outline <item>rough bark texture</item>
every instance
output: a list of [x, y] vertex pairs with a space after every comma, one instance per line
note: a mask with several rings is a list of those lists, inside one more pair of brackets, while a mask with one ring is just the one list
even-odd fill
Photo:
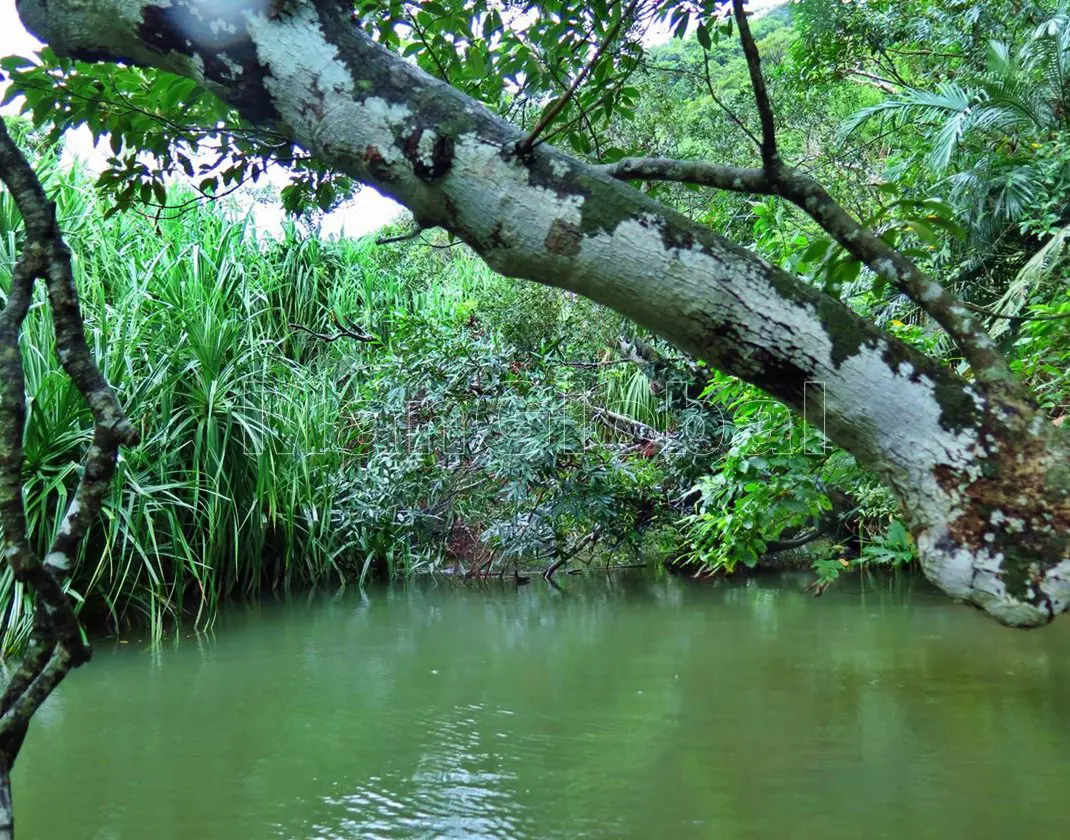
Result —
[[[0, 838], [13, 837], [14, 829], [9, 774], [19, 753], [32, 716], [72, 668], [87, 661], [91, 651], [83, 641], [77, 618], [60, 580], [97, 511], [114, 470], [119, 444], [134, 444], [137, 437], [92, 358], [85, 338], [69, 254], [56, 223], [54, 204], [49, 201], [32, 170], [0, 120], [0, 178], [10, 192], [22, 216], [25, 228], [25, 245], [14, 268], [6, 306], [0, 314], [0, 554], [11, 567], [15, 579], [35, 597], [35, 614], [31, 641], [21, 662], [10, 676], [0, 698]], [[37, 279], [44, 280], [49, 295], [59, 360], [89, 405], [95, 421], [94, 437], [84, 462], [82, 477], [50, 550], [42, 560], [30, 548], [23, 498], [22, 475], [24, 463], [23, 438], [26, 416], [26, 400], [19, 337]]]
[[707, 362], [758, 386], [799, 411], [807, 382], [824, 383], [826, 434], [893, 485], [920, 546], [926, 574], [950, 595], [975, 603], [1008, 624], [1041, 624], [1070, 605], [1070, 481], [1066, 440], [1018, 396], [965, 382], [786, 273], [597, 170], [544, 145], [520, 149], [524, 134], [460, 93], [378, 46], [355, 27], [345, 5], [335, 0], [248, 0], [224, 4], [199, 0], [23, 0], [18, 5], [27, 27], [62, 55], [153, 65], [200, 80], [248, 118], [286, 134], [325, 161], [407, 205], [421, 226], [441, 225], [461, 236], [499, 273], [569, 289], [618, 310]]

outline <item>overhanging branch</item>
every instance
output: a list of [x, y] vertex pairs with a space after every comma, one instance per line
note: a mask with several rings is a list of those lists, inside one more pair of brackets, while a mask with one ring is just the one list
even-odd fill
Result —
[[996, 344], [965, 305], [901, 253], [862, 225], [815, 180], [786, 165], [778, 155], [773, 109], [764, 80], [759, 51], [748, 23], [744, 0], [731, 1], [762, 127], [761, 148], [762, 169], [717, 166], [693, 161], [673, 161], [665, 159], [626, 159], [601, 169], [619, 179], [648, 179], [697, 184], [730, 191], [783, 197], [795, 204], [814, 220], [849, 253], [909, 297], [944, 329], [964, 354], [979, 382], [999, 396], [1022, 399], [1023, 392]]
[[[222, 4], [199, 0], [21, 0], [19, 11], [28, 28], [63, 56], [143, 63], [194, 78], [233, 105], [248, 121], [282, 132], [320, 160], [406, 205], [420, 225], [446, 227], [502, 275], [567, 289], [612, 308], [711, 366], [745, 380], [799, 411], [807, 411], [807, 383], [823, 382], [825, 433], [892, 485], [909, 519], [929, 577], [951, 595], [976, 603], [1009, 624], [1041, 624], [1070, 604], [1070, 579], [1064, 579], [1066, 552], [1054, 539], [1030, 550], [1028, 562], [999, 548], [1015, 542], [975, 518], [976, 476], [990, 460], [1000, 469], [999, 489], [1020, 486], [1017, 463], [1029, 463], [1033, 478], [1065, 470], [1064, 446], [1037, 433], [1036, 415], [987, 337], [962, 305], [917, 270], [871, 253], [873, 267], [915, 296], [951, 332], [973, 366], [978, 384], [968, 383], [937, 362], [861, 318], [843, 304], [725, 238], [546, 143], [536, 143], [528, 156], [514, 153], [526, 134], [460, 91], [437, 80], [373, 40], [354, 24], [350, 7], [333, 0], [287, 0], [281, 11], [248, 1]], [[807, 181], [777, 182], [780, 193], [837, 227], [834, 201], [821, 212], [821, 191], [806, 194]], [[1008, 511], [1025, 522], [1042, 522], [1043, 494], [1036, 493]], [[1022, 460], [1002, 459], [1001, 443], [1012, 441]], [[220, 31], [231, 35], [222, 54], [217, 42]]]
[[739, 193], [783, 197], [799, 207], [850, 254], [909, 297], [944, 328], [969, 361], [979, 382], [1002, 393], [1018, 390], [1006, 361], [991, 338], [970, 312], [970, 308], [919, 268], [912, 261], [861, 224], [814, 179], [782, 164], [773, 170], [717, 165], [699, 161], [658, 158], [627, 158], [598, 168], [619, 180], [651, 180], [686, 183]]
[[[88, 660], [91, 651], [84, 641], [71, 603], [58, 577], [71, 566], [79, 544], [97, 513], [114, 470], [119, 444], [133, 445], [138, 438], [92, 358], [86, 339], [68, 250], [57, 227], [54, 204], [48, 200], [34, 172], [0, 120], [0, 177], [23, 217], [27, 239], [14, 270], [6, 306], [0, 314], [0, 527], [3, 533], [0, 552], [17, 579], [36, 597], [33, 637], [23, 662], [10, 678], [0, 700], [0, 767], [4, 781], [15, 760], [31, 716], [70, 670]], [[84, 462], [82, 476], [46, 558], [38, 558], [30, 547], [22, 492], [23, 438], [26, 416], [26, 400], [19, 337], [37, 279], [44, 280], [51, 305], [58, 360], [88, 404], [94, 419], [94, 434]], [[0, 814], [0, 826], [11, 827], [10, 813]]]
[[773, 112], [761, 68], [759, 52], [747, 21], [743, 0], [731, 0], [762, 126], [761, 148], [762, 168], [746, 168], [658, 158], [627, 158], [599, 169], [620, 180], [656, 180], [695, 184], [734, 192], [783, 197], [799, 207], [851, 255], [908, 296], [947, 332], [968, 361], [978, 382], [1000, 397], [1024, 398], [1024, 393], [996, 344], [967, 306], [897, 250], [857, 221], [819, 182], [781, 162], [777, 149]]

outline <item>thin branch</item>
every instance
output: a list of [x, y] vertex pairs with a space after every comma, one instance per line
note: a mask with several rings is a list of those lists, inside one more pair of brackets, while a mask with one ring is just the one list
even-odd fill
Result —
[[772, 541], [766, 544], [766, 552], [771, 553], [795, 549], [811, 543], [821, 537], [823, 533], [818, 529], [816, 529], [792, 538], [781, 540]]
[[650, 426], [642, 422], [605, 408], [596, 408], [593, 414], [593, 418], [599, 421], [611, 431], [631, 437], [634, 441], [645, 442], [657, 442], [662, 441], [672, 436], [666, 433], [662, 433]]
[[704, 68], [705, 72], [704, 79], [710, 96], [718, 107], [733, 121], [760, 150], [762, 145], [760, 140], [754, 135], [739, 116], [721, 100], [716, 91], [712, 81], [709, 64], [709, 54], [704, 47], [703, 52]]
[[[22, 582], [36, 598], [32, 641], [19, 669], [11, 676], [0, 700], [0, 773], [6, 781], [33, 713], [70, 670], [89, 660], [90, 648], [84, 643], [72, 603], [60, 583], [59, 575], [71, 566], [79, 544], [99, 510], [115, 467], [119, 445], [136, 445], [138, 435], [123, 413], [111, 389], [94, 362], [86, 339], [69, 253], [57, 226], [54, 203], [48, 200], [34, 172], [0, 120], [0, 177], [22, 215], [27, 240], [13, 271], [7, 303], [0, 315], [0, 554], [7, 561], [16, 580]], [[88, 404], [94, 420], [94, 436], [84, 461], [81, 479], [59, 527], [57, 536], [43, 562], [30, 549], [23, 497], [22, 472], [24, 467], [23, 436], [26, 418], [26, 399], [19, 339], [36, 280], [44, 280], [50, 301], [58, 360]], [[0, 798], [0, 828], [11, 825], [10, 801], [6, 791]]]
[[5, 733], [12, 728], [23, 729], [43, 702], [47, 699], [74, 665], [74, 654], [62, 645], [57, 645], [47, 665], [0, 719], [0, 731]]
[[590, 61], [583, 67], [563, 96], [559, 98], [541, 118], [528, 136], [516, 144], [516, 154], [522, 158], [530, 154], [539, 136], [546, 127], [552, 123], [571, 99], [601, 58], [604, 52], [616, 38], [624, 23], [634, 12], [639, 0], [633, 0], [621, 14], [620, 18], [612, 24], [603, 41], [596, 50]]
[[784, 197], [802, 209], [850, 254], [909, 297], [941, 326], [964, 354], [979, 384], [1002, 397], [1026, 400], [1025, 393], [995, 342], [962, 301], [921, 270], [908, 258], [862, 225], [814, 179], [784, 164], [777, 153], [773, 115], [761, 70], [760, 57], [743, 8], [744, 0], [733, 0], [733, 7], [762, 125], [762, 169], [719, 166], [692, 161], [676, 161], [664, 159], [625, 159], [597, 169], [619, 179], [663, 180], [698, 184], [736, 192]]
[[[568, 122], [552, 130], [545, 136], [541, 142], [550, 142], [565, 134], [572, 129], [579, 123], [584, 121], [586, 115], [582, 106], [576, 105], [580, 111], [579, 115]], [[605, 91], [590, 107], [590, 110], [595, 110], [603, 104], [615, 93], [618, 88], [623, 86], [623, 79], [621, 83], [614, 86]]]
[[10, 675], [0, 699], [0, 716], [7, 713], [21, 695], [44, 670], [48, 663], [55, 645], [55, 631], [51, 626], [43, 606], [39, 604], [35, 606], [33, 627], [30, 641], [17, 669]]
[[887, 64], [887, 68], [897, 83], [904, 87], [910, 87], [909, 83], [900, 73], [893, 59], [888, 54], [884, 46], [877, 44], [873, 44], [875, 51], [879, 57], [877, 63], [879, 67], [880, 63], [879, 58], [883, 58]]
[[419, 226], [414, 229], [403, 234], [393, 236], [376, 238], [375, 245], [383, 245], [408, 241], [418, 238], [426, 228]]
[[901, 87], [896, 83], [871, 73], [861, 70], [856, 69], [847, 71], [848, 75], [855, 76], [865, 79], [874, 87], [887, 94], [894, 95], [900, 93]]
[[699, 161], [664, 158], [623, 158], [617, 162], [596, 168], [620, 180], [647, 180], [687, 183], [735, 192], [751, 194], [774, 195], [768, 174], [761, 169], [732, 166], [721, 166]]
[[[577, 98], [576, 105], [580, 115], [563, 126], [558, 128], [545, 138], [545, 142], [549, 142], [559, 135], [566, 134], [575, 125], [579, 122], [583, 122], [587, 129], [593, 142], [597, 160], [602, 158], [600, 139], [589, 118], [587, 110]], [[602, 95], [593, 106], [597, 107], [608, 98], [613, 89]], [[556, 84], [562, 85], [553, 68], [547, 67]]]
[[1046, 315], [1013, 315], [994, 312], [986, 308], [964, 301], [962, 304], [972, 311], [988, 317], [1019, 322], [1040, 321], [1050, 321], [1070, 319], [1070, 312]]
[[819, 182], [782, 164], [772, 173], [762, 169], [715, 165], [702, 162], [649, 158], [627, 158], [595, 168], [621, 180], [655, 180], [688, 183], [741, 193], [783, 197], [795, 204], [816, 222], [851, 255], [899, 289], [937, 321], [964, 353], [980, 383], [990, 387], [1009, 389], [1006, 393], [1017, 393], [1018, 386], [996, 344], [961, 301], [915, 265], [912, 261], [862, 225], [831, 197]]
[[320, 333], [296, 323], [290, 323], [288, 327], [308, 334], [320, 340], [331, 343], [342, 338], [349, 338], [361, 342], [376, 342], [377, 338], [365, 332], [351, 320], [344, 326], [336, 315], [336, 321], [339, 325], [339, 332], [333, 335]]
[[596, 543], [601, 533], [601, 527], [597, 527], [593, 531], [582, 538], [569, 550], [566, 552], [559, 554], [552, 564], [544, 572], [544, 579], [553, 584], [552, 577], [558, 570], [583, 549]]
[[415, 14], [409, 14], [408, 18], [410, 24], [428, 53], [439, 72], [440, 78], [444, 81], [449, 82], [449, 74], [430, 45], [423, 30], [419, 25], [416, 20]]
[[884, 51], [888, 53], [907, 56], [926, 56], [948, 58], [967, 58], [963, 53], [953, 52], [944, 52], [925, 49], [912, 49], [908, 50], [885, 47]]
[[767, 169], [772, 170], [779, 165], [773, 112], [761, 68], [761, 59], [747, 19], [747, 14], [744, 9], [744, 0], [733, 0], [733, 10], [749, 74], [762, 129], [762, 140], [760, 146], [763, 163]]
[[580, 368], [599, 368], [623, 364], [632, 364], [632, 359], [611, 359], [602, 361], [560, 361], [556, 363], [561, 366]]

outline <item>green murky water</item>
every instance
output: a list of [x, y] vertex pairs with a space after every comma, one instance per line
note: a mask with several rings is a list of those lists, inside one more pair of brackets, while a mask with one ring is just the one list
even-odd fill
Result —
[[919, 586], [908, 592], [831, 591], [818, 601], [801, 593], [798, 580], [714, 586], [623, 575], [569, 580], [565, 596], [536, 583], [518, 590], [438, 584], [232, 610], [211, 639], [187, 639], [154, 654], [139, 644], [101, 645], [91, 666], [73, 676], [35, 722], [14, 778], [20, 837], [65, 840], [257, 840], [267, 838], [460, 837], [535, 838], [611, 837], [828, 840], [868, 838], [1033, 838], [1067, 836], [1070, 819], [1070, 619], [1039, 632], [1012, 632]]

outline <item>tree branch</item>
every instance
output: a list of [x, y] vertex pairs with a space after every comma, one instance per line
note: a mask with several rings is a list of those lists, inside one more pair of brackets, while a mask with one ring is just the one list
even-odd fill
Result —
[[[321, 160], [407, 206], [422, 224], [447, 228], [501, 274], [572, 291], [611, 307], [705, 363], [759, 387], [797, 411], [804, 410], [808, 382], [822, 382], [826, 434], [893, 487], [918, 543], [926, 575], [951, 596], [973, 602], [1008, 624], [1042, 624], [1070, 606], [1064, 523], [1070, 523], [1070, 495], [1021, 491], [1022, 484], [1066, 489], [1070, 439], [1040, 417], [966, 308], [926, 277], [871, 254], [875, 267], [914, 292], [964, 347], [978, 381], [967, 382], [936, 361], [877, 328], [836, 300], [696, 222], [543, 142], [522, 158], [514, 152], [527, 133], [393, 53], [354, 25], [351, 10], [334, 0], [289, 0], [282, 16], [249, 3], [213, 4], [211, 16], [193, 14], [189, 3], [160, 5], [160, 0], [21, 0], [18, 10], [27, 28], [61, 55], [153, 65], [196, 79], [238, 109], [246, 120], [279, 130]], [[836, 205], [794, 181], [777, 189], [834, 228]], [[1020, 535], [989, 526], [993, 503], [1002, 515], [1028, 523]], [[221, 27], [234, 34], [225, 64], [216, 60], [215, 34]]]
[[537, 139], [544, 129], [553, 122], [574, 95], [601, 58], [604, 52], [616, 38], [624, 23], [632, 17], [639, 0], [632, 0], [628, 7], [622, 11], [620, 18], [614, 22], [589, 62], [582, 68], [568, 89], [540, 119], [528, 136], [517, 144], [516, 152], [521, 158], [529, 155]]
[[[780, 159], [777, 151], [773, 113], [764, 80], [759, 53], [748, 23], [743, 0], [733, 0], [733, 8], [762, 126], [762, 158], [766, 181], [763, 189], [750, 191], [787, 198], [811, 217], [850, 254], [906, 294], [944, 329], [964, 354], [979, 382], [999, 395], [1024, 400], [1024, 392], [992, 338], [958, 299], [920, 269], [908, 258], [856, 221], [817, 181], [786, 166]], [[733, 177], [730, 188], [742, 191]]]
[[[114, 470], [119, 444], [134, 445], [138, 437], [93, 360], [86, 340], [69, 254], [56, 224], [55, 205], [47, 199], [37, 178], [0, 119], [0, 174], [23, 218], [27, 238], [13, 274], [6, 307], [0, 314], [0, 529], [0, 554], [11, 566], [15, 579], [26, 585], [36, 598], [34, 632], [29, 650], [0, 697], [0, 772], [6, 782], [33, 714], [71, 669], [89, 660], [90, 648], [84, 643], [74, 609], [57, 576], [69, 567], [85, 532], [97, 514]], [[25, 391], [19, 338], [36, 279], [43, 279], [49, 296], [59, 362], [87, 402], [94, 419], [94, 436], [84, 461], [82, 476], [52, 545], [43, 563], [30, 549], [22, 492], [23, 434], [26, 417]], [[0, 813], [0, 836], [13, 825], [10, 813]], [[0, 796], [0, 812], [10, 805], [9, 791]]]
[[984, 307], [967, 302], [962, 304], [972, 311], [990, 318], [1007, 320], [1019, 322], [1040, 321], [1049, 321], [1070, 319], [1070, 312], [1064, 313], [1044, 315], [1013, 315], [994, 312]]
[[778, 154], [773, 111], [764, 80], [759, 52], [751, 32], [744, 7], [745, 0], [733, 0], [733, 11], [740, 37], [750, 77], [752, 89], [759, 114], [762, 131], [760, 147], [763, 164], [768, 171], [773, 171], [780, 163]]
[[737, 114], [723, 102], [717, 93], [711, 77], [709, 62], [709, 51], [703, 48], [704, 81], [711, 99], [729, 118], [755, 145], [760, 151], [762, 147], [762, 141], [756, 137]]
[[978, 381], [1001, 393], [1016, 393], [1020, 391], [1008, 366], [993, 340], [971, 314], [968, 307], [919, 268], [908, 258], [858, 222], [814, 179], [782, 164], [773, 171], [658, 158], [626, 158], [598, 169], [621, 180], [655, 180], [688, 183], [741, 193], [784, 197], [799, 207], [849, 253], [904, 293], [943, 327], [968, 359]]
[[376, 342], [376, 337], [365, 332], [351, 320], [344, 327], [337, 315], [335, 319], [339, 326], [340, 331], [334, 335], [316, 332], [297, 323], [289, 323], [290, 328], [306, 333], [320, 340], [330, 343], [342, 338], [349, 338], [361, 342]]
[[543, 575], [545, 580], [552, 583], [553, 575], [565, 564], [582, 550], [589, 545], [593, 546], [597, 541], [601, 533], [601, 527], [597, 527], [591, 532], [580, 539], [567, 551], [559, 553], [553, 563], [545, 570]]
[[414, 229], [399, 235], [384, 237], [380, 237], [375, 240], [375, 244], [380, 246], [413, 240], [421, 235], [425, 229], [424, 227], [417, 225]]

